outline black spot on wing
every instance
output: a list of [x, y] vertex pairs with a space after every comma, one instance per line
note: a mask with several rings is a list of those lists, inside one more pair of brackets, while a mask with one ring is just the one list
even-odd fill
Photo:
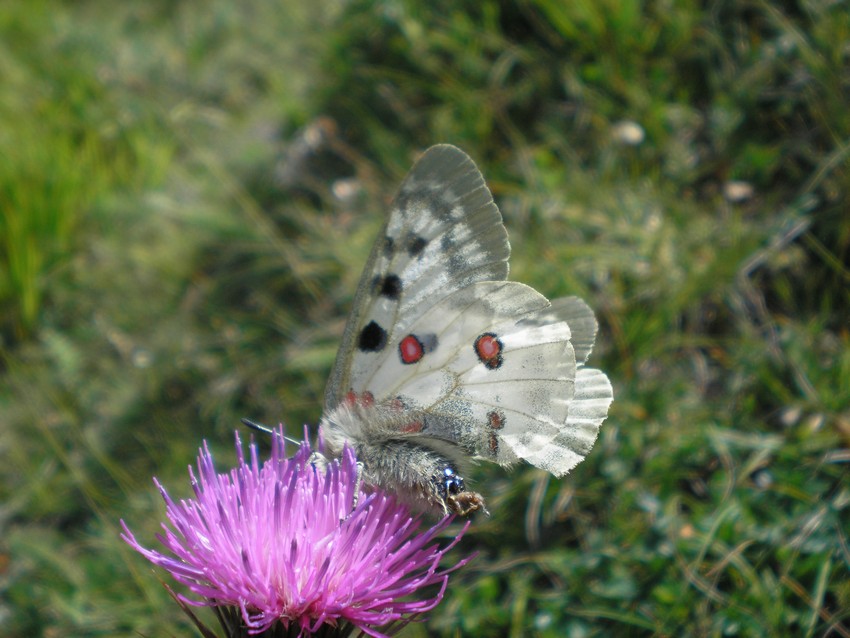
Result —
[[364, 352], [376, 352], [380, 351], [386, 346], [387, 340], [387, 331], [374, 321], [372, 321], [361, 330], [358, 341], [358, 349]]
[[400, 298], [403, 288], [401, 279], [397, 275], [391, 274], [384, 277], [376, 276], [373, 282], [374, 288], [377, 293], [382, 296], [392, 300], [397, 300]]
[[415, 257], [419, 256], [427, 245], [427, 240], [420, 236], [412, 234], [408, 236], [406, 244], [407, 250], [410, 257]]

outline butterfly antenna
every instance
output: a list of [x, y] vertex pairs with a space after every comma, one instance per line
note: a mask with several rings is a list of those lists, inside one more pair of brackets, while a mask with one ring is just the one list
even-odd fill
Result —
[[[246, 418], [242, 418], [241, 422], [251, 429], [273, 436], [277, 434], [275, 430], [265, 425], [258, 423]], [[297, 445], [301, 445], [301, 442], [283, 435], [283, 439], [287, 442]]]

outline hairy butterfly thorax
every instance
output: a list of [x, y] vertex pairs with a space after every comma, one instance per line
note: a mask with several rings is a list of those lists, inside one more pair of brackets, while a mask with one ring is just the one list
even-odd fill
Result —
[[486, 459], [507, 466], [521, 459], [561, 477], [589, 453], [613, 397], [607, 375], [584, 365], [594, 343], [598, 323], [587, 304], [573, 296], [551, 302], [526, 285], [507, 281], [510, 249], [503, 221], [480, 172], [466, 154], [451, 145], [438, 145], [426, 151], [403, 181], [362, 275], [326, 392], [320, 428], [328, 456], [338, 456], [346, 442], [353, 447], [362, 465], [363, 481], [392, 491], [420, 508], [465, 515], [484, 508], [484, 497], [466, 489], [462, 475], [467, 459]]
[[363, 483], [380, 485], [395, 492], [403, 500], [421, 510], [441, 509], [446, 513], [465, 515], [478, 510], [486, 511], [482, 495], [466, 490], [461, 468], [465, 465], [462, 451], [450, 442], [421, 435], [425, 414], [405, 407], [397, 400], [377, 404], [368, 392], [358, 397], [348, 396], [345, 401], [322, 419], [320, 425], [327, 455], [338, 457], [346, 443], [352, 447], [362, 467]]

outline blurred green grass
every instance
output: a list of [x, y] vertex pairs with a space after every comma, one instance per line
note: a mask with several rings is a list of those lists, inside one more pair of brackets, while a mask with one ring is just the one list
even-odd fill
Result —
[[41, 1], [0, 7], [0, 447], [4, 460], [0, 469], [0, 636], [194, 635], [156, 577], [117, 537], [120, 517], [151, 542], [164, 512], [149, 478], [156, 474], [174, 494], [189, 493], [185, 470], [202, 439], [209, 440], [224, 467], [233, 461], [232, 434], [242, 416], [297, 425], [318, 419], [323, 387], [360, 270], [393, 190], [418, 151], [437, 141], [458, 144], [478, 161], [504, 214], [514, 248], [511, 275], [551, 296], [579, 293], [597, 310], [602, 328], [593, 360], [615, 382], [615, 404], [591, 457], [562, 482], [525, 467], [510, 474], [482, 466], [476, 478], [495, 515], [476, 522], [463, 547], [482, 555], [457, 578], [426, 627], [410, 627], [406, 635], [547, 636], [850, 636], [850, 486], [850, 373], [848, 271], [850, 174], [847, 52], [850, 15], [841, 3], [691, 2], [440, 2], [198, 3]]

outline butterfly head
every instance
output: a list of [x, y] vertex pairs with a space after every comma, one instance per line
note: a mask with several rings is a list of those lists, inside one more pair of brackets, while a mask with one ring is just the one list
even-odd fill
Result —
[[478, 492], [467, 491], [463, 479], [451, 466], [447, 465], [443, 471], [443, 480], [440, 492], [444, 509], [453, 514], [465, 516], [477, 511], [490, 515], [485, 506], [483, 497]]

